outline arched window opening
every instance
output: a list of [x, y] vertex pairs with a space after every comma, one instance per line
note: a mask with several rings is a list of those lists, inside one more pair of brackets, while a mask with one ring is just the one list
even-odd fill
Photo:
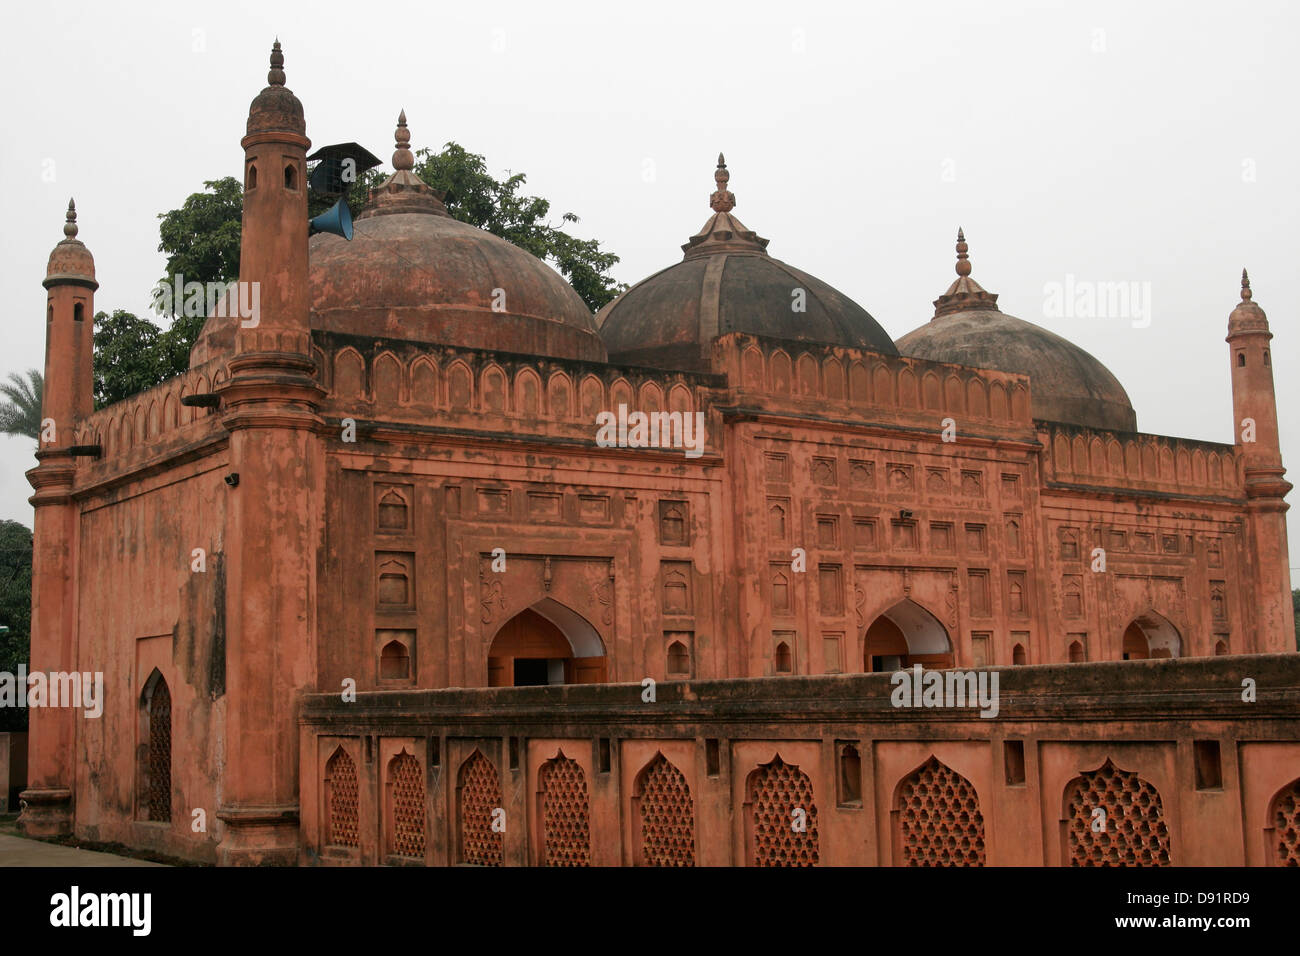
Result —
[[255, 164], [250, 164], [248, 168], [246, 179], [246, 191], [251, 191], [257, 187], [257, 168]]
[[1068, 658], [1069, 662], [1074, 663], [1084, 662], [1086, 659], [1085, 651], [1081, 641], [1075, 640], [1069, 646]]
[[1013, 649], [1013, 665], [1024, 665], [1026, 662], [1026, 652], [1025, 647], [1021, 644], [1017, 643]]
[[1239, 352], [1237, 358], [1238, 358], [1237, 365], [1240, 367], [1246, 367], [1246, 356], [1244, 352]]
[[84, 321], [85, 309], [85, 303], [78, 301], [74, 303], [74, 321], [79, 322]]
[[382, 649], [380, 659], [380, 678], [386, 680], [402, 680], [410, 678], [410, 658], [408, 648], [398, 640], [394, 640], [387, 643]]
[[1221, 639], [1216, 642], [1214, 652], [1214, 656], [1226, 656], [1229, 654], [1229, 650], [1227, 642], [1225, 639]]
[[785, 640], [777, 643], [775, 651], [775, 669], [777, 673], [787, 674], [793, 672], [793, 665], [791, 652], [789, 644]]
[[295, 165], [291, 163], [285, 166], [284, 173], [284, 183], [287, 190], [297, 191], [297, 170]]
[[141, 700], [144, 738], [142, 777], [142, 817], [153, 822], [169, 822], [171, 818], [171, 700], [169, 688], [161, 673], [155, 669], [145, 685]]
[[954, 666], [954, 656], [951, 642], [945, 627], [931, 613], [909, 599], [904, 599], [880, 615], [867, 630], [864, 642], [864, 670], [869, 673], [891, 672], [920, 664], [925, 667], [941, 668]]
[[1178, 631], [1167, 619], [1153, 611], [1147, 611], [1133, 620], [1124, 630], [1121, 652], [1122, 660], [1164, 659], [1181, 657], [1181, 639]]
[[668, 647], [667, 662], [667, 673], [671, 676], [690, 676], [690, 659], [689, 652], [683, 642], [675, 641]]
[[488, 656], [489, 686], [534, 686], [601, 683], [606, 681], [606, 660], [604, 644], [595, 628], [580, 615], [553, 599], [547, 598], [522, 611], [503, 625], [492, 640]]

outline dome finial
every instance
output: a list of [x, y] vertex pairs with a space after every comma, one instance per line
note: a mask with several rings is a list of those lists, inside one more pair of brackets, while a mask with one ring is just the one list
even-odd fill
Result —
[[967, 254], [969, 248], [964, 236], [964, 231], [959, 226], [956, 248], [957, 255], [956, 272], [959, 277], [966, 277], [970, 275], [972, 271], [972, 267]]
[[277, 37], [274, 42], [270, 56], [270, 69], [268, 73], [268, 84], [272, 86], [285, 86], [286, 77], [283, 69], [284, 63], [284, 57], [281, 49], [281, 45]]
[[710, 206], [715, 212], [720, 213], [728, 212], [735, 207], [735, 197], [727, 188], [729, 177], [724, 155], [720, 152], [718, 157], [717, 166], [714, 175], [716, 187], [710, 198]]
[[1251, 288], [1247, 270], [1243, 267], [1241, 285], [1241, 295], [1242, 301], [1250, 301], [1253, 294]]
[[399, 114], [395, 135], [395, 151], [392, 158], [394, 169], [400, 171], [414, 169], [414, 157], [409, 147], [410, 137], [405, 113], [403, 108]]
[[63, 229], [65, 236], [69, 239], [75, 239], [78, 233], [78, 228], [76, 218], [75, 201], [70, 198], [66, 214], [66, 220]]

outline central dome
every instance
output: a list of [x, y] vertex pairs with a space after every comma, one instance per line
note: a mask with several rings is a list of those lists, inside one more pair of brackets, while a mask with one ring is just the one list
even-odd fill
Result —
[[[414, 174], [404, 111], [398, 121], [394, 174], [373, 191], [355, 221], [352, 241], [324, 232], [309, 239], [312, 329], [391, 340], [404, 340], [567, 359], [604, 362], [607, 354], [588, 306], [560, 274], [529, 252], [491, 233], [455, 219], [447, 211], [439, 195]], [[195, 365], [233, 346], [235, 323], [217, 316], [208, 320], [190, 358]]]
[[871, 315], [845, 295], [820, 280], [771, 257], [765, 250], [769, 240], [758, 237], [731, 214], [736, 198], [725, 188], [730, 176], [720, 154], [710, 206], [715, 212], [701, 231], [686, 242], [684, 259], [631, 287], [597, 314], [600, 333], [609, 351], [611, 361], [681, 370], [710, 371], [712, 341], [729, 331], [774, 338], [855, 347], [896, 355], [894, 343]]

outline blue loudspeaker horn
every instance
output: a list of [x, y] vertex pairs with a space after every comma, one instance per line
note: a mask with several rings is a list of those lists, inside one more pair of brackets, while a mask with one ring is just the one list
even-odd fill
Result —
[[332, 208], [310, 220], [309, 225], [309, 235], [320, 233], [327, 233], [340, 236], [349, 241], [353, 238], [353, 223], [349, 207], [343, 199], [339, 199]]

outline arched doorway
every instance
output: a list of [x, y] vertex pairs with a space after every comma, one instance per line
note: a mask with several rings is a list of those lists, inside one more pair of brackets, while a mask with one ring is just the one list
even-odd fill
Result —
[[947, 631], [935, 616], [909, 599], [905, 599], [881, 614], [867, 629], [864, 642], [864, 671], [869, 672], [891, 672], [918, 664], [926, 667], [941, 668], [954, 666], [952, 646]]
[[1128, 624], [1123, 634], [1121, 654], [1123, 660], [1159, 659], [1178, 658], [1181, 654], [1181, 639], [1178, 631], [1167, 619], [1155, 612], [1150, 610], [1140, 615]]
[[492, 641], [488, 658], [489, 686], [543, 686], [548, 685], [602, 683], [606, 680], [606, 661], [604, 645], [594, 627], [577, 613], [553, 600], [547, 598], [522, 611], [502, 625]]

